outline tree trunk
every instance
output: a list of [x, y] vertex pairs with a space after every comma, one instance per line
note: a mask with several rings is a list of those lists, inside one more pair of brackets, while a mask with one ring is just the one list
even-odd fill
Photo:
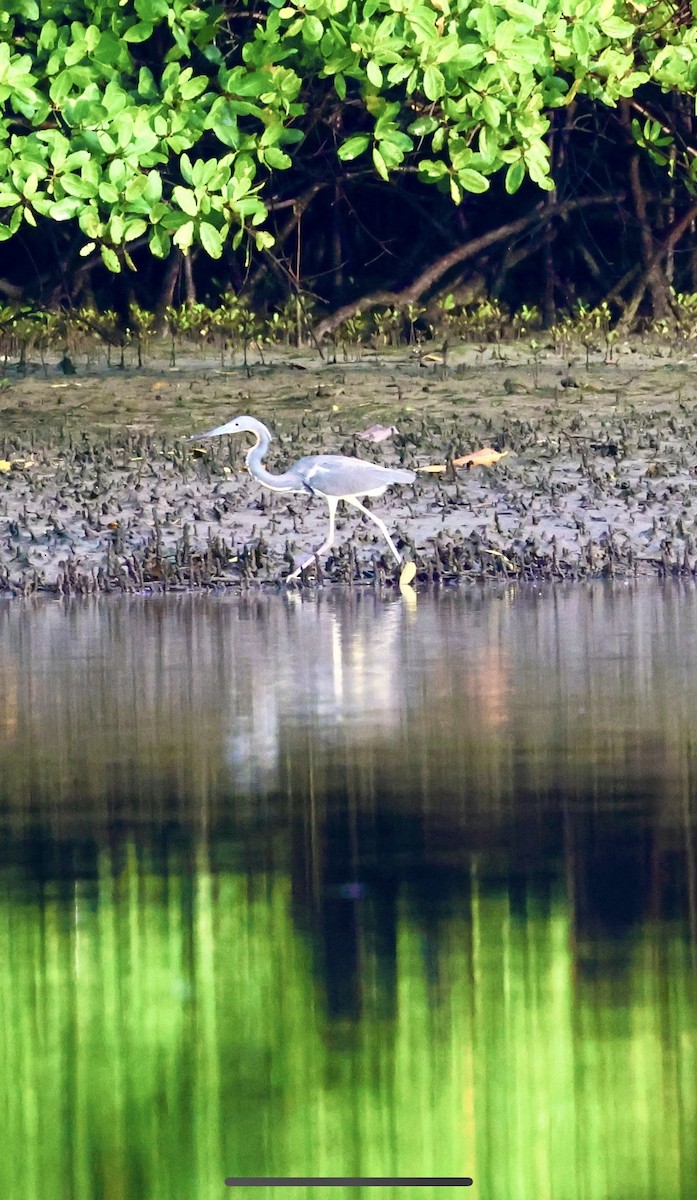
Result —
[[166, 326], [164, 313], [166, 308], [173, 305], [175, 292], [181, 274], [183, 254], [177, 249], [171, 253], [165, 265], [165, 272], [156, 306], [156, 328], [161, 332]]
[[[686, 230], [692, 226], [697, 216], [697, 203], [694, 203], [673, 226], [662, 243], [655, 247], [650, 265], [651, 269], [670, 253], [671, 253]], [[646, 279], [643, 274], [635, 291], [625, 307], [623, 314], [618, 324], [618, 331], [625, 336], [630, 332], [646, 288]], [[613, 289], [613, 293], [610, 293], [609, 299], [617, 289]]]
[[194, 251], [190, 250], [188, 254], [183, 256], [183, 263], [182, 261], [185, 291], [185, 299], [187, 303], [195, 304], [197, 300], [196, 293], [196, 288], [193, 273], [193, 263]]
[[[630, 189], [639, 230], [639, 238], [644, 275], [641, 285], [641, 294], [636, 301], [635, 313], [637, 311], [645, 290], [649, 291], [651, 298], [653, 315], [656, 320], [674, 320], [670, 302], [668, 285], [660, 260], [656, 255], [645, 195], [641, 180], [640, 160], [641, 156], [637, 146], [630, 149], [629, 172]], [[625, 100], [621, 107], [621, 119], [630, 140], [630, 104]]]
[[[544, 329], [551, 329], [556, 322], [555, 288], [556, 280], [554, 252], [555, 233], [552, 222], [548, 220], [544, 232], [544, 248], [543, 253], [544, 275], [544, 286], [542, 302], [542, 320]], [[552, 164], [552, 174], [554, 178], [555, 154], [555, 138], [554, 115], [553, 113], [549, 137], [550, 160]], [[546, 193], [546, 207], [554, 207], [557, 203], [557, 188]]]

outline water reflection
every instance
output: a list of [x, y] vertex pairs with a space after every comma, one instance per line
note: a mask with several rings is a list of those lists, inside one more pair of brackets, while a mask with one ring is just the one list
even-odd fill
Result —
[[209, 1197], [227, 1175], [470, 1174], [480, 1194], [495, 1198], [691, 1197], [697, 1164], [695, 749], [697, 618], [692, 587], [650, 585], [447, 593], [409, 606], [368, 593], [312, 597], [181, 598], [0, 605], [0, 920], [1, 1102], [13, 1155], [0, 1157], [2, 1194], [37, 1198], [49, 1180], [65, 1180], [66, 1197]]

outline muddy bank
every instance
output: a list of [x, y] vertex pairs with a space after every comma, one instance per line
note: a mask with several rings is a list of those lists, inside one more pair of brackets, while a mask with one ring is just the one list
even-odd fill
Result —
[[[268, 492], [246, 474], [244, 463], [245, 438], [215, 440], [201, 450], [185, 438], [244, 411], [270, 423], [275, 434], [268, 469], [283, 470], [302, 454], [335, 452], [413, 468], [450, 459], [485, 445], [509, 452], [493, 467], [422, 477], [371, 503], [418, 570], [418, 582], [490, 579], [549, 579], [697, 573], [697, 394], [695, 361], [623, 347], [616, 361], [560, 361], [551, 350], [534, 353], [515, 345], [502, 348], [463, 347], [448, 357], [447, 368], [404, 351], [358, 354], [348, 361], [331, 364], [310, 353], [278, 355], [270, 362], [221, 369], [212, 359], [188, 358], [170, 371], [164, 354], [141, 370], [79, 364], [76, 376], [65, 377], [54, 364], [22, 376], [6, 363], [0, 401], [0, 596], [274, 585], [325, 539], [327, 508], [323, 500]], [[305, 581], [394, 585], [396, 567], [372, 522], [339, 508], [336, 548]], [[396, 426], [398, 432], [379, 446], [363, 443], [354, 436], [375, 421]]]

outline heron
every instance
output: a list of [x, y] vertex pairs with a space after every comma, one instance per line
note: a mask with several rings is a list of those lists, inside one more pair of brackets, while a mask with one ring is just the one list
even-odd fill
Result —
[[416, 473], [407, 469], [387, 468], [358, 458], [331, 454], [302, 457], [287, 471], [277, 474], [269, 472], [263, 464], [271, 442], [271, 432], [262, 422], [251, 416], [242, 415], [190, 439], [195, 440], [245, 432], [253, 433], [255, 442], [246, 455], [246, 464], [251, 475], [273, 491], [302, 493], [325, 498], [329, 511], [329, 529], [327, 537], [320, 547], [287, 576], [288, 581], [297, 578], [315, 558], [333, 547], [335, 539], [335, 518], [338, 505], [341, 500], [359, 510], [379, 528], [398, 564], [402, 564], [402, 557], [382, 520], [362, 504], [359, 498], [381, 496], [390, 485], [415, 482]]

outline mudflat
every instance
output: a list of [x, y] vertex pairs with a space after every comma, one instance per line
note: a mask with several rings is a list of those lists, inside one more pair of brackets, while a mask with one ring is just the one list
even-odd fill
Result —
[[[467, 344], [451, 349], [446, 362], [425, 350], [351, 350], [334, 362], [312, 350], [274, 350], [261, 361], [224, 365], [206, 353], [181, 357], [175, 370], [168, 367], [165, 345], [141, 368], [75, 362], [76, 374], [65, 376], [57, 363], [33, 364], [24, 372], [5, 362], [0, 393], [0, 596], [275, 586], [327, 535], [327, 506], [321, 498], [270, 492], [249, 476], [244, 465], [248, 435], [197, 443], [187, 438], [244, 412], [265, 421], [274, 433], [267, 469], [281, 471], [303, 454], [345, 453], [394, 467], [444, 466], [369, 502], [417, 570], [415, 586], [485, 579], [538, 580], [680, 575], [694, 579], [697, 569], [697, 356], [686, 346], [623, 345], [608, 362], [601, 351], [561, 359], [551, 347], [534, 350], [514, 342], [485, 348]], [[399, 570], [373, 523], [340, 505], [335, 548], [304, 575], [303, 585], [394, 586]], [[492, 466], [451, 467], [451, 461], [488, 446], [503, 454]], [[375, 442], [357, 436], [375, 424], [394, 427], [390, 436]]]

